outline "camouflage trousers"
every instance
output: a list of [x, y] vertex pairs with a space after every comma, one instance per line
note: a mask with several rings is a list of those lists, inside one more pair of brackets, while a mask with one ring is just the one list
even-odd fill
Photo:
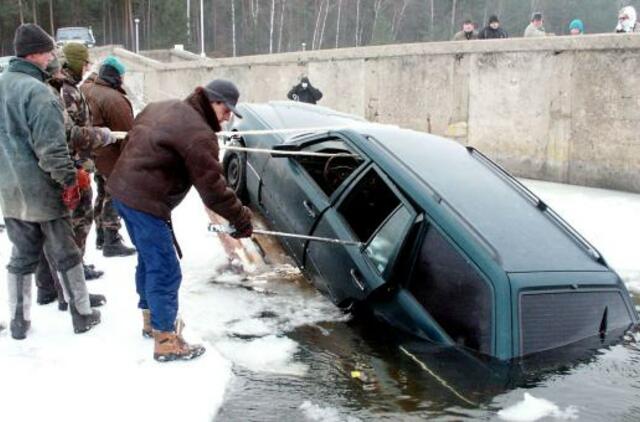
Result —
[[92, 204], [93, 191], [91, 187], [81, 192], [81, 198], [79, 204], [72, 214], [72, 227], [73, 227], [75, 242], [84, 257], [86, 241], [94, 218]]
[[95, 173], [94, 177], [97, 187], [97, 195], [93, 210], [97, 230], [98, 229], [112, 229], [116, 231], [119, 231], [121, 227], [120, 217], [113, 205], [111, 195], [106, 190], [106, 178], [98, 173]]

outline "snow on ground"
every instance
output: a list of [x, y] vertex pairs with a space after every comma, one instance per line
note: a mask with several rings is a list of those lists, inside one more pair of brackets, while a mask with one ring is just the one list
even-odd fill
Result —
[[603, 255], [607, 261], [621, 276], [630, 290], [640, 294], [640, 195], [636, 194], [608, 190], [530, 180], [522, 181], [592, 243]]
[[[225, 266], [226, 258], [216, 237], [206, 231], [207, 218], [197, 195], [193, 190], [174, 215], [174, 227], [184, 254], [180, 312], [186, 323], [185, 336], [188, 341], [205, 341], [208, 353], [193, 362], [156, 363], [152, 358], [153, 340], [142, 338], [140, 331], [142, 323], [135, 292], [134, 277], [136, 258], [105, 258], [93, 248], [95, 240], [93, 231], [88, 241], [86, 261], [105, 271], [104, 278], [87, 283], [91, 292], [106, 294], [108, 302], [101, 310], [104, 322], [91, 331], [80, 335], [73, 334], [69, 313], [58, 312], [56, 304], [32, 307], [32, 328], [25, 341], [11, 340], [8, 328], [0, 332], [0, 398], [0, 421], [25, 421], [48, 420], [63, 412], [66, 421], [86, 421], [89, 414], [91, 421], [137, 420], [167, 421], [171, 420], [210, 421], [217, 412], [223, 400], [225, 390], [232, 376], [232, 363], [257, 371], [293, 374], [303, 374], [306, 368], [294, 358], [299, 346], [283, 334], [299, 325], [345, 318], [343, 314], [302, 280], [296, 270], [288, 268], [278, 269], [275, 275], [289, 280], [269, 280], [269, 275], [245, 280], [232, 274], [218, 274], [216, 268]], [[8, 325], [4, 267], [10, 256], [10, 243], [5, 233], [0, 233], [0, 260], [3, 268], [0, 274], [0, 322]]]

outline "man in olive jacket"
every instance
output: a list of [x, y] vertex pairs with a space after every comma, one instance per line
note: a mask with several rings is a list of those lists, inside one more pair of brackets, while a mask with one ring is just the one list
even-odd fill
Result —
[[220, 124], [229, 119], [231, 111], [238, 115], [235, 107], [240, 93], [233, 83], [223, 80], [214, 80], [205, 87], [199, 87], [185, 101], [173, 100], [149, 104], [136, 118], [132, 129], [128, 134], [128, 141], [107, 182], [107, 190], [111, 193], [115, 207], [123, 218], [130, 236], [138, 251], [138, 264], [136, 270], [136, 285], [139, 298], [138, 306], [143, 310], [143, 335], [155, 337], [154, 359], [161, 361], [194, 359], [204, 353], [204, 347], [186, 343], [181, 336], [181, 323], [176, 320], [178, 308], [178, 292], [181, 280], [181, 273], [176, 253], [177, 246], [171, 224], [171, 212], [184, 198], [192, 186], [196, 188], [205, 206], [230, 221], [237, 231], [231, 235], [237, 238], [250, 236], [252, 232], [251, 211], [243, 206], [233, 191], [227, 186], [218, 157], [219, 150], [216, 132], [220, 131]]
[[16, 56], [0, 78], [0, 202], [9, 238], [13, 245], [7, 276], [12, 338], [24, 339], [30, 326], [31, 283], [43, 246], [54, 260], [71, 313], [75, 333], [86, 331], [100, 322], [100, 313], [91, 309], [83, 272], [81, 255], [74, 241], [69, 211], [77, 206], [80, 196], [76, 171], [68, 151], [62, 109], [58, 101], [43, 82], [47, 76], [44, 70], [53, 57], [54, 42], [37, 24], [23, 24], [16, 30], [14, 45]]

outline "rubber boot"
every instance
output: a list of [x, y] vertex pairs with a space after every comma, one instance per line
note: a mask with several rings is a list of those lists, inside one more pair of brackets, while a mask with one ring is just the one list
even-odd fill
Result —
[[104, 239], [104, 229], [101, 227], [97, 228], [96, 229], [96, 249], [101, 250], [103, 249]]
[[32, 274], [20, 275], [9, 273], [7, 277], [9, 298], [10, 324], [10, 329], [12, 338], [19, 340], [25, 339], [31, 324], [30, 320], [31, 300], [31, 288]]
[[151, 324], [151, 315], [150, 310], [146, 309], [143, 309], [142, 312], [143, 317], [143, 321], [142, 336], [146, 338], [153, 338], [153, 332]]
[[117, 230], [109, 229], [104, 229], [104, 233], [103, 256], [107, 257], [128, 256], [136, 253], [136, 248], [130, 248], [124, 245], [122, 239]]
[[88, 331], [101, 322], [100, 312], [91, 308], [90, 298], [86, 286], [82, 264], [79, 264], [64, 272], [60, 272], [59, 276], [66, 300], [69, 304], [69, 309], [71, 314], [73, 329], [76, 334], [82, 333]]
[[204, 346], [200, 345], [190, 345], [182, 338], [182, 330], [184, 325], [179, 318], [175, 323], [175, 328], [173, 332], [166, 332], [153, 330], [153, 336], [155, 341], [154, 352], [154, 359], [160, 362], [166, 362], [178, 360], [192, 360], [204, 354], [206, 350]]
[[97, 279], [103, 276], [105, 272], [98, 270], [97, 271], [93, 265], [87, 265], [83, 264], [83, 268], [85, 279], [86, 281]]

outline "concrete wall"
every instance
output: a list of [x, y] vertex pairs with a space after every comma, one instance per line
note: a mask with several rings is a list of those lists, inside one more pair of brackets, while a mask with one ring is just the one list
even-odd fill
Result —
[[284, 98], [289, 89], [304, 73], [325, 93], [321, 104], [342, 111], [360, 115], [377, 122], [390, 123], [446, 136], [476, 147], [518, 176], [568, 183], [640, 192], [640, 140], [637, 136], [640, 120], [640, 35], [594, 35], [590, 36], [412, 44], [329, 50], [223, 59], [207, 59], [168, 63], [142, 58], [119, 48], [96, 49], [96, 57], [114, 52], [132, 69], [129, 79], [143, 90], [145, 101], [183, 97], [196, 86], [218, 77], [231, 79], [240, 86], [243, 101], [258, 102]]

